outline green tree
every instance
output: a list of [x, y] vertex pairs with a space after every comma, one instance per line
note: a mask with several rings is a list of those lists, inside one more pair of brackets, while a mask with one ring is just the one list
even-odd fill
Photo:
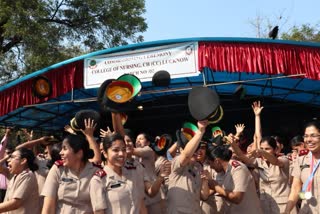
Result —
[[320, 42], [320, 30], [318, 26], [311, 26], [308, 24], [304, 24], [301, 26], [294, 26], [289, 32], [281, 34], [281, 38], [284, 40], [306, 41], [316, 42]]
[[14, 0], [0, 0], [0, 84], [1, 84], [26, 74], [69, 58], [93, 51], [126, 44], [130, 42], [134, 43], [143, 41], [143, 37], [138, 34], [147, 30], [147, 25], [143, 16], [145, 12], [145, 4], [144, 0]]

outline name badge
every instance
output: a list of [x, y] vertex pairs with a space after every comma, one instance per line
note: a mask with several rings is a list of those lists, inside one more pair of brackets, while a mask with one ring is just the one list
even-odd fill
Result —
[[71, 178], [67, 178], [63, 177], [60, 179], [64, 182], [73, 182], [75, 181]]
[[112, 188], [117, 188], [121, 186], [121, 183], [115, 183], [117, 184], [113, 184], [109, 187]]

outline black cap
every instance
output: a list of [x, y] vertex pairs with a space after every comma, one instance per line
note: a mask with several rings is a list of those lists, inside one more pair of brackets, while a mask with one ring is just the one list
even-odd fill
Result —
[[171, 81], [170, 74], [170, 73], [164, 70], [159, 70], [161, 71], [157, 71], [153, 76], [152, 79], [152, 83], [154, 86], [161, 87], [165, 87], [169, 86]]
[[172, 138], [171, 136], [167, 134], [162, 134], [159, 139], [156, 140], [152, 146], [152, 148], [155, 152], [156, 154], [161, 156], [165, 155], [169, 147], [171, 146], [172, 142]]
[[75, 120], [77, 127], [84, 130], [85, 129], [85, 125], [84, 120], [90, 118], [95, 121], [93, 122], [97, 124], [96, 129], [99, 129], [100, 123], [100, 113], [94, 110], [89, 109], [85, 110], [81, 110], [75, 114]]
[[72, 118], [70, 121], [70, 126], [73, 130], [77, 132], [78, 131], [80, 131], [80, 129], [77, 124], [75, 118]]
[[188, 99], [188, 104], [189, 110], [193, 118], [199, 121], [209, 119], [216, 111], [220, 105], [220, 100], [218, 95], [214, 90], [208, 89], [210, 88], [199, 86], [201, 87], [195, 87], [189, 92]]
[[114, 102], [107, 97], [106, 92], [108, 85], [110, 85], [113, 81], [117, 81], [114, 79], [111, 79], [104, 81], [101, 85], [98, 90], [97, 98], [97, 102], [99, 103], [100, 108], [102, 112], [126, 112], [133, 109], [137, 106], [136, 102], [132, 101], [123, 103], [118, 103]]
[[222, 106], [220, 105], [217, 109], [208, 119], [209, 123], [211, 124], [215, 124], [220, 122], [223, 117], [224, 113]]
[[181, 147], [183, 150], [185, 147], [185, 146], [188, 142], [189, 141], [186, 137], [182, 132], [180, 129], [176, 131], [176, 134], [177, 142], [180, 148]]

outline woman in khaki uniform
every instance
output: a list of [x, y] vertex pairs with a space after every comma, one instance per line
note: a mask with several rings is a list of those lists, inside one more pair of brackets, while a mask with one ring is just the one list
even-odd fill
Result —
[[[235, 150], [240, 160], [249, 165], [253, 165], [258, 170], [259, 192], [261, 204], [262, 209], [264, 213], [272, 214], [276, 214], [284, 212], [287, 203], [290, 190], [288, 183], [290, 178], [289, 173], [290, 164], [288, 159], [284, 156], [277, 156], [279, 150], [277, 144], [276, 140], [272, 137], [266, 137], [262, 138], [262, 135], [260, 117], [263, 108], [260, 104], [260, 102], [254, 102], [252, 106], [253, 111], [255, 115], [255, 135], [257, 138], [257, 144], [254, 151], [257, 158], [249, 158], [242, 154], [239, 154], [238, 149]], [[235, 148], [236, 146], [235, 142], [232, 142], [232, 147]], [[296, 213], [295, 209], [292, 213]]]
[[[208, 179], [214, 179], [216, 175], [216, 174], [215, 170], [211, 168], [209, 163], [206, 159], [207, 142], [203, 141], [200, 142], [200, 147], [197, 152], [197, 156], [196, 158], [199, 163], [202, 164], [203, 170], [209, 171], [208, 172]], [[209, 190], [209, 195], [208, 199], [200, 201], [201, 211], [202, 209], [202, 214], [206, 214], [217, 213], [217, 210], [216, 199], [214, 195], [214, 191], [213, 190]]]
[[201, 213], [200, 198], [205, 200], [208, 198], [209, 192], [208, 184], [206, 178], [202, 179], [201, 174], [203, 170], [202, 166], [198, 163], [196, 159], [197, 155], [197, 149], [208, 125], [208, 121], [199, 121], [198, 124], [198, 129], [182, 151], [180, 155], [176, 156], [172, 161], [172, 166], [171, 173], [169, 176], [168, 201], [168, 214], [187, 213]]
[[124, 130], [125, 135], [124, 136], [124, 140], [126, 145], [126, 149], [127, 157], [124, 167], [128, 170], [132, 170], [136, 171], [136, 175], [135, 177], [137, 180], [135, 191], [137, 192], [133, 194], [136, 196], [134, 199], [140, 201], [141, 204], [140, 209], [140, 214], [148, 213], [144, 202], [145, 196], [144, 180], [145, 169], [140, 162], [135, 159], [133, 155], [134, 147], [133, 139], [135, 139], [135, 138], [131, 130], [127, 129]]
[[[155, 169], [156, 154], [155, 153], [150, 146], [150, 145], [153, 140], [148, 134], [144, 133], [141, 133], [137, 136], [136, 141], [136, 147], [134, 150], [133, 154], [139, 159], [141, 163], [145, 168], [145, 175], [152, 183], [157, 177]], [[161, 192], [158, 192], [156, 196], [152, 197], [146, 196], [145, 200], [145, 204], [148, 211], [148, 213], [158, 214], [162, 214], [162, 206], [163, 208], [161, 201], [162, 200], [161, 196]]]
[[[92, 179], [90, 183], [90, 196], [93, 209], [95, 214], [104, 213], [117, 213], [121, 214], [132, 213], [140, 213], [141, 200], [135, 200], [140, 197], [136, 188], [140, 188], [138, 183], [140, 182], [138, 173], [139, 171], [133, 169], [134, 165], [130, 167], [125, 164], [127, 156], [126, 151], [126, 146], [123, 137], [119, 134], [113, 134], [104, 138], [103, 143], [104, 152], [103, 153], [107, 160], [107, 164], [103, 170], [99, 170]], [[167, 176], [170, 172], [170, 165], [166, 165], [162, 167], [160, 175], [153, 184], [146, 180], [144, 182], [144, 187], [147, 194], [152, 197], [158, 193], [165, 176]]]
[[36, 178], [33, 172], [39, 168], [34, 162], [35, 158], [32, 151], [25, 148], [21, 148], [14, 151], [11, 155], [9, 159], [8, 168], [1, 168], [1, 173], [3, 173], [7, 176], [10, 177], [4, 202], [0, 204], [0, 212], [3, 213], [5, 212], [9, 214], [10, 213], [23, 214], [30, 213], [31, 209], [34, 214], [40, 213], [39, 198], [38, 187], [37, 183]]
[[[257, 150], [257, 154], [261, 156], [261, 158], [256, 158], [254, 162], [258, 169], [259, 173], [259, 183], [260, 191], [259, 189], [261, 203], [264, 213], [271, 213], [269, 214], [278, 213], [283, 213], [287, 204], [290, 191], [289, 184], [288, 186], [290, 176], [289, 175], [289, 170], [290, 164], [288, 159], [283, 156], [277, 157], [276, 153], [277, 149], [277, 144], [274, 138], [270, 137], [264, 137], [261, 141], [260, 147], [261, 148]], [[292, 213], [296, 213], [294, 210]]]
[[304, 139], [306, 146], [309, 151], [308, 153], [304, 150], [300, 151], [300, 154], [298, 158], [294, 163], [293, 172], [292, 171], [293, 181], [288, 202], [285, 213], [289, 213], [295, 206], [299, 198], [303, 200], [301, 206], [299, 213], [319, 213], [320, 207], [320, 172], [319, 168], [320, 160], [320, 125], [319, 121], [314, 121], [307, 124], [305, 130], [304, 135]]
[[93, 137], [93, 133], [95, 125], [89, 120], [85, 121], [86, 127], [85, 131], [88, 141], [83, 136], [75, 135], [69, 135], [63, 140], [61, 153], [61, 161], [56, 161], [50, 170], [48, 175], [41, 195], [44, 196], [44, 203], [42, 211], [43, 214], [68, 213], [93, 213], [89, 193], [89, 184], [92, 177], [99, 168], [87, 160], [94, 157], [94, 152], [89, 148], [89, 144], [98, 147]]
[[256, 193], [256, 190], [253, 178], [250, 172], [246, 166], [242, 163], [235, 160], [231, 160], [232, 154], [227, 145], [222, 145], [214, 148], [210, 151], [209, 156], [210, 164], [213, 169], [218, 173], [217, 178], [222, 181], [222, 184], [218, 184], [216, 180], [209, 180], [209, 185], [210, 189], [214, 190], [217, 194], [224, 198], [223, 213], [256, 214], [261, 214], [262, 212], [260, 204], [259, 199]]

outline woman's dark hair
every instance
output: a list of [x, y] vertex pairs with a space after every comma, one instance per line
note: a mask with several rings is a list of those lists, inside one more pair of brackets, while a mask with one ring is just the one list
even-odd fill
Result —
[[273, 135], [275, 136], [270, 136], [276, 140], [277, 143], [278, 141], [278, 143], [283, 145], [283, 147], [286, 143], [285, 144], [285, 139], [282, 137], [278, 135]]
[[267, 142], [269, 146], [270, 146], [275, 150], [277, 147], [277, 143], [275, 138], [270, 136], [266, 136], [268, 137], [263, 137], [260, 142], [260, 144], [264, 142]]
[[112, 146], [113, 142], [117, 141], [115, 140], [120, 140], [124, 142], [124, 138], [118, 133], [113, 134], [109, 135], [104, 138], [103, 139], [103, 147], [104, 151], [106, 151]]
[[297, 146], [301, 146], [299, 145], [303, 144], [304, 140], [302, 136], [300, 135], [298, 135], [294, 137], [290, 140], [290, 143], [291, 147]]
[[154, 140], [151, 135], [150, 135], [146, 133], [143, 132], [138, 135], [143, 135], [146, 139], [146, 140], [150, 142], [150, 146], [153, 142], [154, 144]]
[[232, 151], [230, 150], [228, 145], [221, 145], [213, 147], [210, 146], [209, 148], [208, 157], [210, 160], [214, 160], [215, 158], [219, 158], [224, 161], [229, 161], [231, 159], [232, 155]]
[[35, 161], [35, 157], [32, 151], [26, 148], [22, 148], [15, 150], [18, 151], [20, 153], [21, 159], [25, 158], [27, 161], [28, 168], [32, 171], [34, 171], [38, 170], [38, 165], [33, 161]]
[[320, 133], [320, 122], [316, 120], [314, 121], [312, 121], [308, 123], [305, 125], [305, 129], [309, 127], [314, 126]]
[[125, 135], [129, 136], [129, 137], [135, 144], [135, 136], [132, 130], [128, 129], [124, 129], [124, 131]]
[[5, 149], [8, 150], [8, 154], [10, 154], [15, 150], [13, 145], [12, 144], [8, 144]]
[[84, 136], [80, 135], [69, 135], [65, 137], [65, 139], [73, 150], [76, 153], [81, 150], [83, 151], [83, 156], [82, 161], [85, 162], [89, 160], [87, 159], [93, 158], [94, 155], [93, 150], [92, 151], [89, 147], [89, 144], [85, 138]]
[[62, 144], [60, 143], [55, 143], [57, 144], [53, 144], [51, 148], [50, 154], [51, 158], [47, 163], [47, 167], [50, 169], [53, 165], [55, 162], [56, 161], [61, 159], [60, 153], [62, 146]]

